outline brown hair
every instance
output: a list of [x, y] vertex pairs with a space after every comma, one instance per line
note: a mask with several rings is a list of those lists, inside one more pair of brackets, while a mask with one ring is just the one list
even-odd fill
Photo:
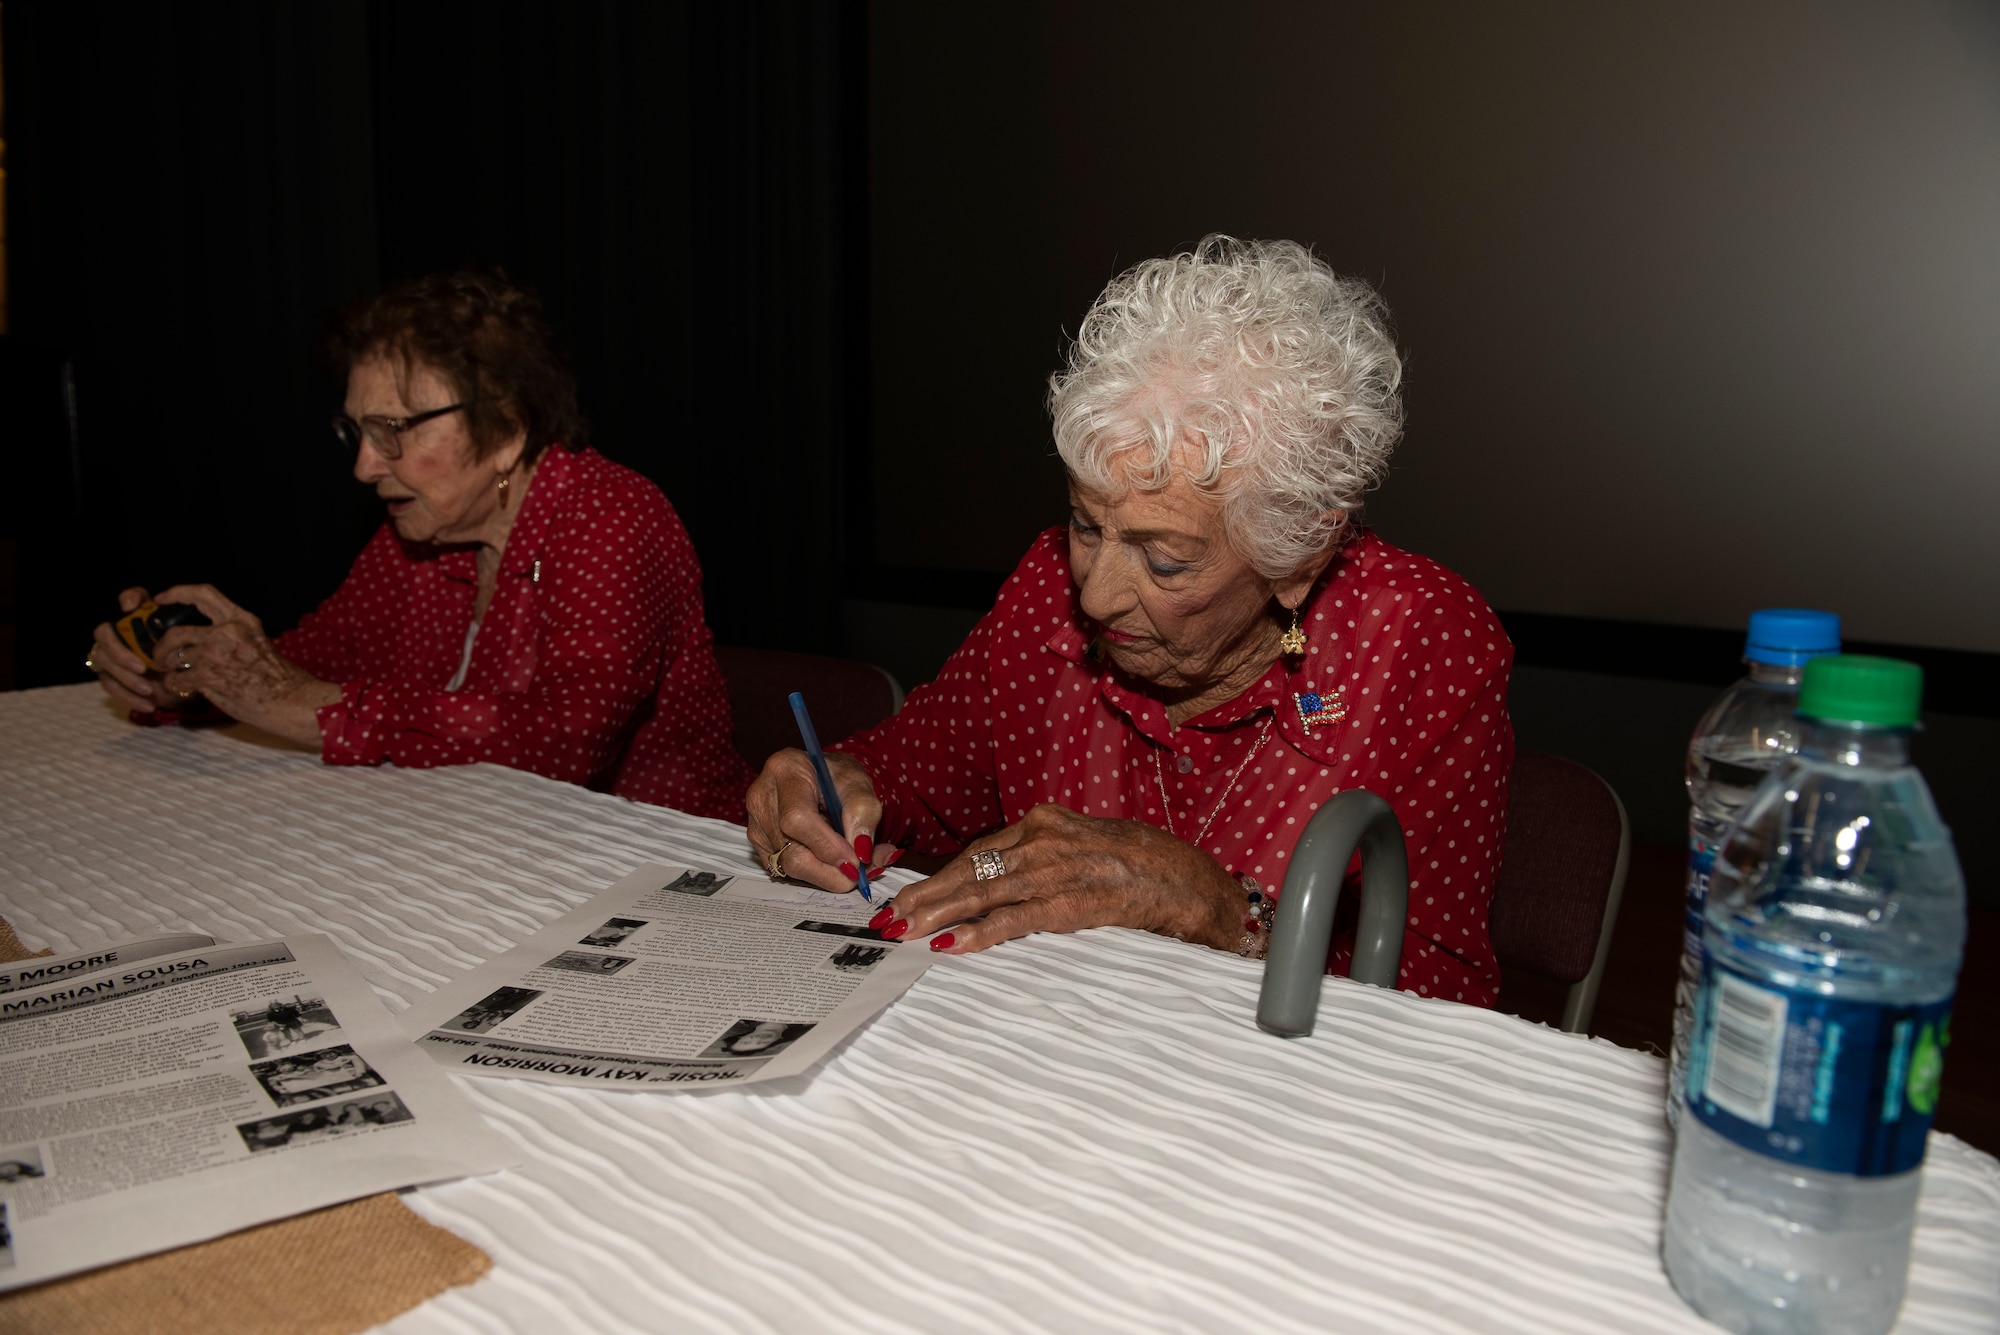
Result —
[[349, 308], [338, 317], [328, 341], [329, 358], [343, 375], [357, 362], [379, 354], [396, 361], [402, 378], [420, 364], [446, 380], [456, 400], [470, 403], [466, 415], [475, 458], [483, 460], [493, 454], [519, 429], [527, 437], [522, 462], [535, 460], [551, 444], [579, 450], [587, 441], [587, 424], [578, 407], [575, 380], [559, 350], [539, 299], [493, 267], [436, 273], [402, 284]]

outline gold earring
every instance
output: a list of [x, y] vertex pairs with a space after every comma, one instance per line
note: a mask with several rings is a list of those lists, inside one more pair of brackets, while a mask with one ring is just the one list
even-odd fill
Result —
[[497, 480], [497, 489], [500, 508], [504, 511], [507, 507], [510, 477], [503, 473]]
[[1285, 655], [1299, 655], [1305, 653], [1307, 646], [1307, 640], [1300, 623], [1300, 609], [1292, 608], [1292, 625], [1281, 637], [1279, 645], [1281, 653]]

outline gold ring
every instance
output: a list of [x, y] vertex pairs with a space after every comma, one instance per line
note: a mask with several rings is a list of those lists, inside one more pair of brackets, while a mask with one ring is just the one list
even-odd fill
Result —
[[1006, 869], [1001, 854], [996, 850], [982, 850], [971, 854], [970, 863], [976, 880], [983, 881], [995, 879], [1005, 874]]
[[797, 840], [787, 839], [784, 844], [771, 855], [767, 863], [767, 871], [769, 879], [773, 881], [784, 879], [783, 860], [785, 853], [795, 844]]

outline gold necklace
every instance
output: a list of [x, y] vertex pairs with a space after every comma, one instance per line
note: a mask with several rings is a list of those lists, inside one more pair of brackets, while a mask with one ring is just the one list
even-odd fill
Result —
[[[1274, 716], [1267, 716], [1256, 741], [1249, 753], [1230, 776], [1223, 793], [1199, 828], [1192, 842], [1194, 847], [1199, 848], [1215, 818], [1219, 814], [1244, 771], [1259, 752], [1268, 738]], [[1154, 752], [1157, 785], [1162, 799], [1162, 809], [1170, 836], [1177, 837], [1164, 778], [1162, 752], [1165, 748], [1156, 746]]]

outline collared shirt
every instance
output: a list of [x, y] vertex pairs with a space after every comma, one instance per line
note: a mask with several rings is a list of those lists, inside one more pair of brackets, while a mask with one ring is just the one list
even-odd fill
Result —
[[[949, 854], [1048, 801], [1090, 816], [1144, 821], [1205, 849], [1232, 872], [1278, 888], [1293, 848], [1313, 812], [1340, 790], [1366, 787], [1390, 801], [1403, 826], [1412, 880], [1399, 985], [1408, 990], [1488, 1006], [1497, 999], [1499, 976], [1486, 925], [1502, 844], [1513, 743], [1505, 702], [1513, 648], [1486, 603], [1466, 582], [1429, 559], [1402, 552], [1367, 531], [1344, 546], [1303, 611], [1306, 653], [1282, 658], [1240, 696], [1176, 727], [1146, 688], [1091, 652], [1096, 628], [1078, 609], [1063, 528], [1040, 536], [986, 615], [932, 683], [912, 691], [899, 715], [842, 744], [871, 773], [886, 810], [879, 838], [927, 854]], [[1351, 959], [1352, 933], [1340, 934], [1329, 967], [1344, 974]], [[1320, 695], [1320, 721], [1314, 722], [1298, 697]]]
[[[654, 483], [594, 452], [551, 448], [543, 454], [503, 550], [497, 587], [464, 660], [478, 595], [476, 549], [405, 544], [385, 522], [332, 597], [275, 642], [278, 652], [315, 676], [342, 684], [342, 699], [317, 712], [328, 763], [433, 766], [489, 761], [696, 813], [742, 821], [750, 771], [732, 747], [729, 702], [704, 618], [697, 558], [677, 515]], [[450, 684], [463, 660], [466, 674], [456, 690]]]

